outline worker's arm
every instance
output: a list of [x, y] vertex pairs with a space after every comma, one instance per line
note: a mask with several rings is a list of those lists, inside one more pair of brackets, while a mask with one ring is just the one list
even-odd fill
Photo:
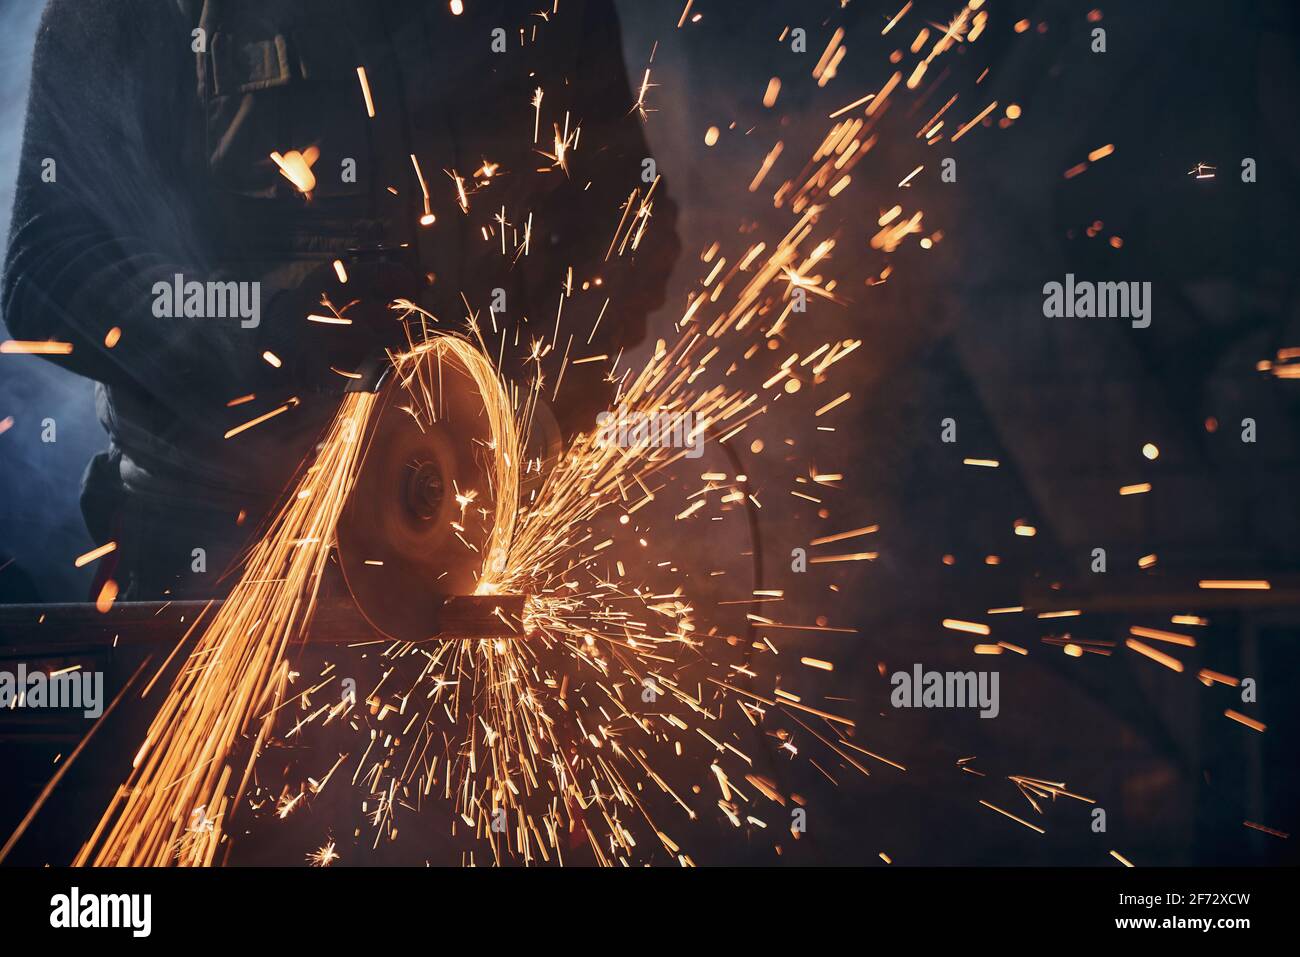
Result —
[[[195, 61], [189, 30], [175, 4], [116, 0], [50, 0], [41, 23], [35, 49], [30, 100], [3, 279], [4, 318], [14, 338], [71, 342], [72, 354], [55, 360], [79, 373], [111, 385], [142, 390], [169, 405], [203, 406], [209, 398], [227, 399], [234, 384], [256, 378], [263, 329], [241, 326], [239, 319], [164, 319], [155, 315], [155, 285], [181, 274], [187, 280], [258, 281], [259, 276], [217, 275], [202, 244], [211, 232], [200, 202], [202, 184], [187, 182], [185, 149], [195, 149], [194, 126], [204, 121], [196, 109]], [[114, 326], [121, 331], [116, 345], [109, 349], [104, 338]], [[264, 304], [275, 291], [261, 289]]]
[[[608, 251], [619, 224], [622, 209], [635, 189], [637, 198], [623, 229], [627, 231], [652, 186], [642, 178], [651, 152], [623, 53], [619, 22], [611, 0], [589, 0], [584, 4], [573, 88], [572, 118], [581, 124], [580, 144], [573, 156], [569, 188], [554, 192], [551, 205], [537, 217], [544, 234], [555, 234], [550, 248], [559, 253], [538, 258], [552, 270], [542, 300], [558, 294], [568, 265], [575, 266], [575, 280], [587, 279], [586, 269], [603, 282], [588, 311], [594, 318], [607, 295], [611, 301], [590, 345], [586, 343], [585, 328], [575, 341], [575, 355], [615, 354], [644, 340], [647, 316], [663, 304], [668, 279], [680, 249], [676, 228], [677, 212], [663, 178], [653, 187], [650, 219], [634, 251], [631, 240]], [[595, 415], [609, 406], [614, 386], [602, 381], [607, 366], [600, 362], [567, 367], [554, 412], [567, 433], [595, 428]]]
[[[583, 125], [581, 145], [575, 157], [575, 181], [581, 186], [589, 176], [592, 186], [582, 189], [582, 210], [574, 225], [584, 229], [603, 268], [605, 282], [620, 309], [621, 320], [605, 335], [608, 345], [631, 346], [645, 338], [645, 317], [664, 303], [667, 281], [681, 248], [677, 234], [677, 208], [657, 167], [650, 174], [646, 161], [653, 158], [646, 134], [646, 115], [637, 107], [639, 82], [633, 88], [624, 56], [620, 24], [612, 0], [586, 0], [577, 71], [575, 113]], [[649, 222], [638, 243], [619, 241], [610, 252], [622, 208], [635, 189], [638, 197], [623, 226], [626, 233], [637, 212], [648, 198]]]

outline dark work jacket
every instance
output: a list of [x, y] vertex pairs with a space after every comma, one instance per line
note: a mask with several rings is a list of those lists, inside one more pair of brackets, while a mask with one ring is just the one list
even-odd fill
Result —
[[[4, 317], [14, 338], [71, 341], [73, 353], [53, 360], [97, 381], [98, 411], [112, 443], [88, 468], [82, 507], [96, 540], [116, 538], [136, 595], [211, 591], [187, 578], [198, 547], [215, 572], [254, 534], [338, 408], [339, 396], [298, 382], [295, 371], [329, 327], [306, 322], [300, 288], [309, 274], [359, 249], [408, 245], [419, 287], [409, 293], [451, 329], [464, 329], [467, 300], [485, 325], [494, 290], [504, 289], [508, 345], [552, 336], [557, 305], [571, 266], [574, 294], [564, 305], [564, 331], [575, 337], [575, 356], [614, 352], [643, 338], [646, 313], [658, 306], [677, 247], [674, 210], [660, 183], [647, 236], [636, 253], [604, 260], [629, 193], [640, 187], [649, 152], [628, 82], [616, 16], [609, 0], [567, 0], [543, 17], [536, 2], [471, 2], [459, 17], [437, 0], [50, 0], [40, 28], [3, 288]], [[236, 318], [158, 318], [154, 284], [184, 280], [260, 282], [261, 323], [249, 329]], [[556, 415], [571, 428], [583, 428], [610, 396], [597, 362], [568, 368]], [[280, 174], [269, 154], [317, 148], [313, 194], [305, 198]], [[538, 173], [567, 114], [582, 133], [565, 171]], [[468, 183], [486, 160], [501, 171], [461, 209], [452, 172]], [[224, 433], [294, 397], [292, 409], [227, 440]], [[411, 155], [416, 155], [437, 223], [422, 228], [423, 198]], [[377, 115], [368, 117], [357, 66], [365, 67]], [[612, 300], [590, 347], [584, 341], [607, 296]], [[530, 253], [516, 256], [531, 213]], [[567, 337], [548, 359], [553, 382]], [[541, 88], [540, 135], [534, 144], [536, 89]], [[268, 348], [283, 360], [278, 370], [261, 358]], [[121, 335], [110, 349], [105, 336], [116, 326]], [[504, 208], [506, 255], [497, 218]]]

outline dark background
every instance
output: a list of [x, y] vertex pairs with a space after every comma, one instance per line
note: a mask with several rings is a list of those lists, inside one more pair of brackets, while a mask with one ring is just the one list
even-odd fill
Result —
[[[1294, 226], [1300, 204], [1300, 24], [1291, 2], [989, 2], [990, 27], [978, 42], [943, 61], [984, 81], [953, 108], [957, 123], [992, 99], [1024, 110], [1016, 123], [972, 130], [960, 143], [927, 147], [912, 134], [948, 94], [897, 117], [832, 214], [842, 221], [833, 265], [846, 305], [813, 302], [810, 319], [829, 336], [862, 338], [864, 345], [816, 396], [823, 402], [851, 387], [836, 433], [813, 433], [807, 415], [775, 409], [758, 425], [769, 449], [743, 463], [761, 494], [765, 587], [787, 590], [781, 620], [807, 622], [820, 615], [856, 634], [783, 639], [783, 652], [834, 660], [833, 675], [788, 668], [784, 686], [857, 719], [860, 745], [908, 766], [905, 773], [874, 763], [871, 778], [834, 763], [819, 771], [781, 756], [783, 784], [809, 798], [809, 831], [780, 861], [877, 864], [882, 850], [899, 864], [1114, 864], [1112, 848], [1139, 864], [1294, 863], [1294, 842], [1243, 827], [1245, 819], [1292, 833], [1300, 790], [1295, 751], [1300, 596], [1277, 587], [1273, 608], [1202, 607], [1189, 579], [1293, 576], [1300, 571], [1298, 384], [1258, 371], [1255, 364], [1300, 341]], [[738, 225], [780, 230], [790, 214], [771, 208], [771, 188], [797, 170], [828, 127], [827, 113], [879, 87], [892, 70], [886, 58], [925, 22], [946, 23], [956, 4], [918, 2], [889, 37], [879, 33], [902, 2], [694, 3], [702, 21], [677, 29], [679, 2], [625, 2], [624, 47], [635, 86], [655, 44], [648, 136], [680, 209], [683, 253], [658, 325], [665, 335], [708, 268], [698, 257], [715, 240], [736, 243]], [[0, 439], [0, 551], [14, 560], [0, 572], [0, 596], [23, 597], [29, 580], [44, 601], [83, 599], [89, 580], [71, 561], [89, 547], [75, 504], [82, 467], [102, 443], [89, 384], [30, 357], [0, 359], [0, 414], [16, 421]], [[968, 712], [891, 710], [886, 675], [919, 662], [932, 669], [998, 668], [1003, 713], [987, 722]], [[0, 4], [0, 207], [8, 208], [38, 2]], [[1081, 279], [1151, 281], [1153, 325], [1133, 330], [1126, 321], [1043, 318], [1041, 286], [1072, 271]], [[898, 201], [925, 210], [926, 233], [944, 231], [933, 250], [904, 245], [888, 284], [865, 286], [882, 261], [866, 249], [879, 215]], [[74, 739], [17, 743], [0, 730], [2, 781], [16, 767], [0, 834]], [[789, 572], [789, 550], [821, 535], [878, 522], [878, 561]], [[1177, 675], [1121, 647], [1131, 624], [1162, 628], [1175, 614], [1204, 613], [1197, 649], [1166, 648], [1188, 666]], [[746, 573], [750, 545], [738, 521], [723, 536], [659, 538], [675, 559]], [[1050, 593], [1055, 582], [1065, 598], [1093, 590], [1122, 597], [1077, 619], [987, 618], [984, 611]], [[1060, 782], [1108, 810], [1108, 833], [1090, 830], [1089, 805], [1060, 798], [1037, 816], [1006, 777], [1017, 773]], [[768, 842], [700, 826], [697, 861], [775, 862]], [[968, 639], [939, 626], [944, 617], [984, 619], [1030, 654], [972, 659]], [[845, 475], [822, 516], [787, 491], [810, 463]], [[1257, 679], [1259, 703], [1243, 705], [1232, 689], [1197, 682], [1199, 667]], [[849, 53], [823, 90], [809, 74], [837, 25]], [[1041, 638], [1063, 636], [1120, 643], [1112, 655], [1071, 658]], [[786, 141], [784, 159], [756, 195], [744, 188], [774, 139]], [[1048, 831], [1039, 836], [979, 806], [980, 798], [1033, 820]], [[776, 38], [792, 24], [808, 29], [808, 53], [798, 56]], [[1116, 152], [1070, 180], [1063, 173], [1107, 142]], [[1088, 570], [1092, 548], [1106, 547], [1110, 571], [1100, 584]], [[1223, 717], [1230, 706], [1269, 724], [1261, 735]], [[703, 603], [746, 595], [715, 584], [700, 578]], [[784, 80], [776, 108], [765, 111], [760, 98], [771, 75]], [[941, 156], [957, 158], [958, 182], [941, 184], [936, 172]], [[927, 165], [904, 200], [895, 184], [920, 162]], [[1152, 494], [1119, 498], [1119, 486], [1150, 480]], [[713, 450], [691, 468], [735, 470]], [[1107, 53], [1089, 51], [1092, 26], [1107, 30]], [[958, 443], [939, 442], [944, 417], [958, 421]], [[1258, 182], [1240, 182], [1241, 158], [1257, 160]], [[962, 466], [964, 456], [999, 459], [996, 471]], [[1256, 419], [1258, 442], [1240, 442], [1242, 418]], [[44, 417], [57, 420], [58, 442], [39, 441]], [[1218, 168], [1212, 180], [1187, 175], [1200, 162]], [[1013, 535], [1017, 519], [1038, 527], [1033, 539]], [[1156, 568], [1139, 573], [1137, 557], [1155, 553]], [[723, 129], [716, 147], [703, 145], [707, 127]], [[1161, 448], [1153, 463], [1140, 452], [1147, 441]]]

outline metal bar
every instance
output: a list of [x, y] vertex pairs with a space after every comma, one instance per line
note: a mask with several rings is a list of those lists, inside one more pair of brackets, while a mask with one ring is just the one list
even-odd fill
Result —
[[[0, 605], [0, 658], [11, 658], [34, 652], [43, 656], [103, 650], [109, 647], [145, 646], [179, 640], [205, 608], [210, 608], [204, 619], [210, 621], [224, 601], [188, 601], [122, 602], [101, 614], [92, 603]], [[429, 640], [525, 637], [522, 625], [524, 595], [495, 595], [491, 596], [448, 596], [430, 624]], [[321, 599], [309, 629], [311, 644], [348, 644], [387, 640], [364, 620], [350, 598]]]

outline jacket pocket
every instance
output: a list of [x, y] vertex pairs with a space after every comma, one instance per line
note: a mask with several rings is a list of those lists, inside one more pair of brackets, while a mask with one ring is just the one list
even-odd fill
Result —
[[290, 82], [291, 76], [287, 37], [281, 34], [262, 39], [243, 39], [231, 33], [218, 33], [213, 38], [211, 50], [214, 96], [226, 96], [252, 92], [283, 86]]
[[[322, 50], [312, 36], [288, 29], [258, 37], [227, 30], [213, 35], [210, 48], [212, 91], [206, 102], [206, 134], [209, 170], [218, 189], [251, 198], [294, 200], [298, 193], [271, 157], [272, 153], [319, 151], [311, 171], [316, 181], [311, 191], [313, 201], [359, 196], [367, 192], [370, 143], [365, 107], [356, 74], [345, 50]], [[355, 162], [355, 176], [343, 177], [344, 160]]]

